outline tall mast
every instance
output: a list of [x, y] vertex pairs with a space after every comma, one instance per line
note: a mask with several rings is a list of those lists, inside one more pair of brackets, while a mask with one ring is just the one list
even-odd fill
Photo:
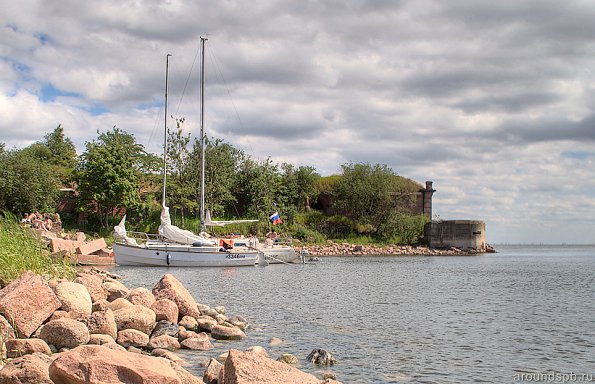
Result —
[[201, 233], [206, 232], [205, 215], [205, 144], [204, 121], [205, 84], [205, 66], [204, 62], [205, 52], [205, 42], [207, 38], [200, 37], [201, 41], [201, 85], [200, 96], [201, 106], [200, 133], [201, 137], [200, 141], [201, 145], [201, 179], [200, 202], [200, 227]]
[[166, 204], [166, 190], [167, 168], [167, 161], [166, 163], [168, 146], [167, 138], [168, 128], [167, 130], [168, 110], [168, 64], [169, 58], [172, 54], [166, 54], [166, 65], [165, 88], [165, 105], [164, 109], [165, 113], [164, 118], [164, 142], [163, 165], [163, 186], [162, 203], [164, 207]]

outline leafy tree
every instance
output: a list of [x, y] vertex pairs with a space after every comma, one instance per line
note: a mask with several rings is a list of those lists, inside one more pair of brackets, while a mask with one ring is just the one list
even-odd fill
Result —
[[260, 163], [255, 162], [251, 159], [247, 159], [243, 162], [238, 176], [237, 195], [240, 207], [242, 207], [244, 216], [249, 217], [256, 217], [266, 223], [269, 216], [276, 208], [283, 217], [287, 207], [286, 189], [281, 175], [278, 170], [278, 166], [274, 164], [270, 158]]
[[49, 161], [58, 177], [63, 184], [68, 184], [74, 180], [74, 169], [77, 159], [76, 149], [70, 138], [65, 138], [64, 134], [64, 130], [62, 126], [58, 125], [53, 132], [49, 133], [44, 136], [44, 140], [41, 144], [46, 146], [50, 154]]
[[48, 212], [54, 212], [59, 192], [58, 187], [58, 182], [47, 162], [45, 147], [39, 144], [34, 144], [21, 150], [0, 151], [0, 209], [15, 212], [28, 212], [36, 210]]
[[283, 182], [286, 188], [288, 204], [292, 206], [298, 211], [308, 210], [310, 209], [311, 201], [317, 194], [316, 186], [320, 176], [313, 167], [307, 166], [301, 166], [296, 169], [293, 165], [285, 163], [281, 165], [282, 171]]
[[110, 132], [98, 133], [98, 139], [91, 142], [86, 143], [86, 150], [81, 156], [77, 165], [77, 171], [80, 196], [88, 211], [92, 211], [96, 208], [102, 227], [107, 227], [109, 216], [113, 215], [116, 208], [137, 208], [140, 203], [140, 178], [141, 170], [146, 163], [147, 155], [142, 145], [137, 143], [133, 135], [127, 133], [119, 128], [114, 127]]

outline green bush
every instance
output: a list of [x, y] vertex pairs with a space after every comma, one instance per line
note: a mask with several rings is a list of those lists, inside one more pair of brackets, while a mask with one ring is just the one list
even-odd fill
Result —
[[36, 233], [29, 228], [24, 228], [19, 225], [18, 220], [14, 215], [5, 212], [0, 218], [0, 285], [6, 285], [28, 270], [38, 274], [46, 274], [52, 277], [66, 277], [70, 278], [74, 277], [75, 271], [67, 262], [61, 259], [55, 261], [50, 257], [50, 253], [45, 244], [37, 237]]
[[380, 240], [390, 243], [399, 244], [417, 244], [423, 235], [424, 226], [428, 219], [423, 215], [414, 215], [396, 214], [388, 217], [386, 221], [380, 224], [378, 227], [377, 235]]

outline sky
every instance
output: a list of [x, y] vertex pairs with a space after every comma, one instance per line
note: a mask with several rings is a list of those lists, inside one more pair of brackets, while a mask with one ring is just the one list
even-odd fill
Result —
[[131, 134], [150, 152], [162, 153], [166, 54], [170, 54], [168, 127], [175, 127], [175, 118], [185, 117], [184, 132], [196, 137], [200, 128], [199, 87], [200, 36], [207, 37], [205, 59], [206, 63], [205, 132], [210, 137], [221, 138], [256, 159], [314, 167], [322, 175], [339, 174], [343, 163], [385, 164], [400, 175], [424, 184], [426, 180], [434, 181], [434, 216], [443, 220], [468, 219], [485, 221], [488, 243], [595, 243], [595, 5], [592, 1], [526, 0], [481, 1], [477, 0], [332, 0], [300, 1], [110, 0], [94, 1], [64, 0], [0, 0], [0, 141], [8, 148], [22, 148], [40, 140], [60, 124], [82, 154], [86, 143], [115, 126]]

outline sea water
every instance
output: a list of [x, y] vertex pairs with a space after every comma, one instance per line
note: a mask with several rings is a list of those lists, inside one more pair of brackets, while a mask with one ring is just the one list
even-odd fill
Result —
[[[244, 350], [255, 345], [265, 346], [272, 359], [289, 352], [300, 358], [300, 369], [321, 376], [322, 372], [331, 371], [343, 383], [444, 383], [585, 382], [595, 380], [595, 246], [496, 246], [498, 253], [473, 256], [434, 257], [412, 256], [323, 257], [320, 262], [301, 265], [272, 265], [264, 267], [218, 268], [181, 268], [117, 267], [115, 271], [124, 276], [123, 283], [132, 288], [143, 287], [151, 289], [165, 273], [171, 273], [187, 287], [197, 301], [211, 306], [224, 305], [228, 315], [243, 315], [250, 323], [245, 340], [230, 342], [214, 341], [215, 349], [204, 352], [178, 351], [191, 364], [186, 368], [200, 377], [204, 369], [199, 363], [233, 348]], [[306, 357], [313, 348], [322, 348], [336, 355], [337, 363], [329, 367], [317, 367], [306, 361]], [[274, 347], [267, 344], [272, 337], [281, 338], [283, 343]]]

